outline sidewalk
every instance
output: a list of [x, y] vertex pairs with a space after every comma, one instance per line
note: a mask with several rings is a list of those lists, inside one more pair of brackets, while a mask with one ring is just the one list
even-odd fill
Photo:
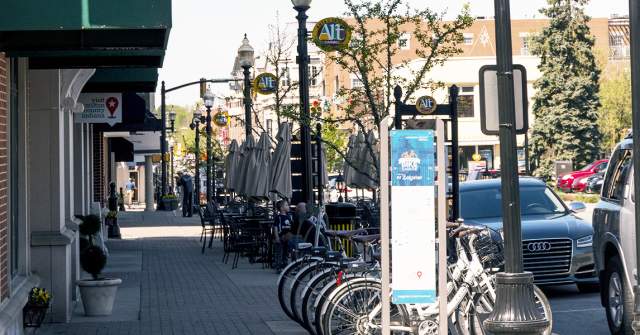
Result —
[[109, 317], [91, 318], [83, 316], [80, 302], [76, 308], [72, 322], [65, 324], [47, 324], [37, 333], [45, 335], [61, 334], [94, 335], [126, 335], [143, 334], [147, 335], [212, 334], [282, 334], [289, 335], [306, 333], [295, 323], [288, 319], [279, 306], [276, 290], [277, 275], [271, 270], [262, 268], [261, 264], [249, 264], [244, 258], [237, 269], [231, 271], [231, 265], [221, 264], [222, 254], [221, 242], [215, 241], [212, 249], [208, 249], [202, 254], [199, 240], [201, 228], [198, 217], [183, 218], [170, 212], [125, 212], [119, 218], [123, 240], [108, 241], [110, 256], [105, 274], [110, 277], [122, 278], [123, 282], [117, 297], [113, 315]]

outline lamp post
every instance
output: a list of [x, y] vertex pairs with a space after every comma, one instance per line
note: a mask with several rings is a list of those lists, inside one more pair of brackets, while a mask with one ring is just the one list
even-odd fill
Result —
[[245, 35], [242, 44], [238, 50], [238, 58], [240, 66], [243, 68], [244, 82], [244, 94], [245, 116], [245, 135], [247, 139], [252, 134], [252, 124], [251, 109], [252, 105], [251, 94], [251, 86], [250, 69], [254, 63], [254, 48], [250, 45], [246, 33]]
[[199, 203], [200, 197], [199, 199], [200, 191], [200, 183], [199, 162], [200, 158], [199, 139], [199, 125], [201, 121], [201, 112], [199, 108], [196, 108], [194, 112], [193, 122], [192, 120], [191, 128], [195, 130], [195, 193], [194, 198], [195, 196], [194, 204], [199, 206], [200, 202]]
[[213, 106], [215, 98], [213, 94], [210, 89], [207, 89], [203, 97], [204, 104], [206, 108], [206, 132], [207, 136], [206, 141], [206, 188], [207, 204], [212, 198], [212, 159], [211, 154], [212, 148], [211, 135], [212, 131], [211, 124], [211, 109]]
[[171, 133], [173, 133], [175, 132], [175, 128], [176, 112], [173, 110], [172, 109], [169, 113], [169, 119], [171, 127]]
[[495, 0], [496, 36], [496, 48], [499, 118], [499, 132], [501, 160], [501, 186], [505, 252], [505, 270], [496, 275], [496, 301], [494, 309], [488, 319], [484, 321], [485, 328], [492, 334], [542, 334], [549, 325], [549, 321], [543, 317], [534, 303], [533, 273], [523, 271], [519, 186], [516, 143], [515, 112], [511, 34], [510, 11], [509, 0]]
[[[160, 196], [165, 195], [166, 189], [167, 184], [166, 157], [165, 158], [167, 145], [166, 140], [166, 123], [167, 119], [166, 112], [165, 96], [166, 90], [164, 81], [162, 81], [161, 86], [161, 124], [162, 126], [160, 139], [161, 159], [161, 187]], [[163, 204], [160, 200], [158, 204]]]
[[342, 195], [342, 192], [345, 187], [345, 184], [344, 179], [342, 175], [340, 175], [336, 178], [336, 182], [335, 186], [338, 192], [339, 197], [338, 198], [338, 202], [342, 203], [343, 201], [344, 203], [344, 199]]
[[174, 168], [174, 147], [175, 141], [173, 137], [174, 136], [170, 136], [168, 142], [169, 140], [170, 160], [169, 176], [170, 180], [169, 184], [170, 186], [170, 193], [173, 194], [175, 193], [175, 189]]
[[309, 65], [310, 61], [307, 44], [308, 33], [306, 25], [308, 17], [306, 13], [310, 6], [312, 0], [292, 0], [293, 7], [298, 13], [297, 17], [298, 23], [298, 48], [297, 46], [298, 55], [296, 61], [299, 66], [299, 79], [300, 111], [300, 137], [302, 148], [303, 170], [302, 176], [303, 182], [302, 188], [303, 198], [308, 204], [313, 204], [313, 178], [311, 136], [310, 128], [309, 85]]

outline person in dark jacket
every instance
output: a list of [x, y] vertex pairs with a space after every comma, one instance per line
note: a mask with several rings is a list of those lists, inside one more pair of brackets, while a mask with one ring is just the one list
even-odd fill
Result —
[[181, 186], [182, 188], [183, 199], [182, 208], [183, 217], [192, 217], [193, 213], [193, 200], [194, 186], [192, 178], [188, 173], [183, 173], [180, 177], [178, 181], [178, 186]]

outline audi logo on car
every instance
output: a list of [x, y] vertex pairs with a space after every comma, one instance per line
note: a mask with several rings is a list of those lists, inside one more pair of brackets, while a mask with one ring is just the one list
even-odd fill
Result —
[[527, 244], [527, 249], [531, 252], [536, 252], [549, 251], [551, 250], [551, 246], [550, 242], [532, 242]]

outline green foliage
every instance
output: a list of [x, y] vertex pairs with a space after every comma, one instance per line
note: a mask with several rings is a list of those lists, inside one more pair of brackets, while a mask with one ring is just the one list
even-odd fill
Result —
[[97, 246], [91, 245], [83, 250], [80, 255], [80, 262], [83, 270], [92, 275], [93, 279], [98, 279], [100, 274], [106, 265], [107, 257], [103, 249]]
[[535, 175], [547, 179], [551, 176], [553, 161], [570, 159], [578, 166], [583, 166], [596, 159], [600, 151], [601, 136], [598, 126], [598, 110], [600, 106], [598, 81], [600, 74], [593, 51], [594, 39], [588, 26], [590, 18], [584, 14], [584, 6], [588, 0], [548, 0], [548, 7], [542, 9], [541, 13], [550, 18], [549, 25], [537, 36], [533, 38], [532, 49], [533, 54], [539, 56], [541, 60], [539, 68], [542, 73], [541, 77], [534, 85], [536, 92], [534, 97], [533, 110], [535, 121], [531, 139], [531, 161]]
[[602, 81], [600, 87], [600, 93], [602, 106], [599, 111], [599, 127], [603, 136], [602, 150], [607, 153], [611, 151], [614, 147], [627, 133], [632, 126], [631, 99], [631, 78], [629, 70], [626, 69], [615, 73], [610, 77]]
[[101, 226], [101, 222], [100, 218], [96, 215], [91, 214], [86, 216], [77, 216], [83, 222], [79, 226], [79, 230], [80, 234], [85, 235], [83, 236], [91, 237], [97, 234], [100, 230]]
[[334, 124], [326, 124], [322, 129], [322, 135], [323, 141], [329, 142], [334, 145], [326, 148], [326, 164], [328, 172], [336, 172], [342, 168], [343, 160], [342, 156], [340, 156], [340, 152], [346, 152], [346, 148], [348, 139], [348, 135], [345, 131], [340, 129]]

